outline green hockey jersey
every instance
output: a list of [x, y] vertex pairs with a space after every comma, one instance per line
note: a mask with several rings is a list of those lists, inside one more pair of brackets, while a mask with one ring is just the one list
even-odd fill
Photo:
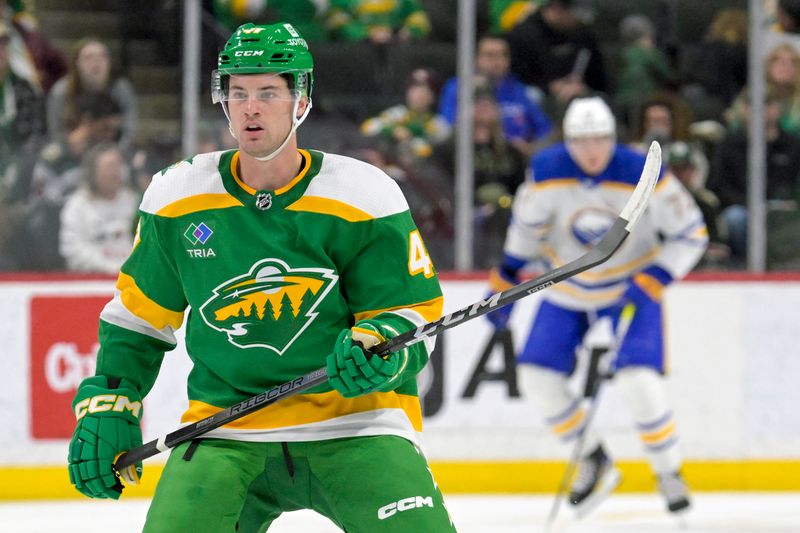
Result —
[[[182, 325], [186, 309], [186, 347], [193, 364], [188, 380], [189, 407], [181, 422], [192, 423], [276, 385], [323, 367], [339, 331], [367, 318], [388, 338], [441, 317], [443, 300], [437, 276], [398, 184], [377, 168], [351, 158], [309, 150], [300, 150], [304, 163], [298, 175], [285, 187], [272, 191], [255, 191], [238, 177], [238, 150], [197, 155], [156, 174], [142, 201], [136, 243], [120, 272], [115, 296], [102, 312], [96, 374], [130, 378], [145, 396], [154, 383], [165, 352], [176, 346], [174, 332]], [[393, 355], [408, 360], [395, 389], [346, 400], [326, 383], [263, 409], [207, 434], [222, 438], [269, 441], [317, 440], [360, 435], [395, 434], [416, 442], [422, 425], [415, 376], [427, 360], [434, 343], [428, 339]]]

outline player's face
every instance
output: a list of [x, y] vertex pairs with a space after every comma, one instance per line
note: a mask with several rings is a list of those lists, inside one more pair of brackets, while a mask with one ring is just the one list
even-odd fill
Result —
[[568, 140], [567, 145], [569, 151], [576, 164], [587, 174], [591, 176], [597, 175], [604, 171], [608, 165], [613, 154], [614, 146], [615, 142], [613, 137], [609, 136], [599, 136], [595, 137], [585, 137]]
[[[281, 145], [292, 127], [292, 115], [295, 96], [288, 86], [286, 79], [278, 75], [264, 74], [231, 76], [229, 84], [227, 105], [230, 116], [231, 127], [238, 141], [240, 150], [256, 157], [262, 157], [271, 153]], [[298, 105], [298, 115], [302, 115], [305, 105], [305, 98]]]

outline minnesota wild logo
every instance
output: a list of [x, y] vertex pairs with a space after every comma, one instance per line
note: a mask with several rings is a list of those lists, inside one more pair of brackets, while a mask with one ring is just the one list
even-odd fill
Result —
[[338, 276], [330, 269], [310, 268], [291, 268], [284, 262], [278, 259], [271, 258], [262, 260], [253, 265], [247, 274], [228, 280], [214, 289], [214, 295], [198, 309], [204, 320], [213, 329], [227, 334], [229, 342], [240, 348], [263, 347], [282, 355], [313, 321], [317, 315], [315, 310], [338, 280]]

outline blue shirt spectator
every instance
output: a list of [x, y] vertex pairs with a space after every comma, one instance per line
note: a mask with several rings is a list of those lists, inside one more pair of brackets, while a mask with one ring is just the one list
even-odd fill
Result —
[[[535, 151], [535, 142], [547, 138], [553, 129], [551, 121], [538, 104], [531, 97], [529, 88], [509, 73], [510, 63], [510, 53], [506, 40], [499, 36], [487, 36], [478, 41], [476, 63], [476, 85], [487, 84], [492, 88], [501, 112], [504, 135], [516, 148], [529, 157]], [[441, 96], [439, 112], [452, 126], [456, 119], [458, 78], [451, 78], [445, 85]]]

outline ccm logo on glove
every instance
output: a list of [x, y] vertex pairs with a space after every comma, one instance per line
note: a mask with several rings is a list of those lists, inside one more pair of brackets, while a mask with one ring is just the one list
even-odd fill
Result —
[[105, 395], [99, 395], [85, 399], [75, 404], [74, 408], [76, 417], [79, 420], [84, 417], [87, 413], [97, 413], [109, 411], [120, 412], [127, 410], [131, 412], [135, 418], [139, 418], [142, 406], [141, 401], [135, 401], [131, 402], [127, 396], [107, 394]]

